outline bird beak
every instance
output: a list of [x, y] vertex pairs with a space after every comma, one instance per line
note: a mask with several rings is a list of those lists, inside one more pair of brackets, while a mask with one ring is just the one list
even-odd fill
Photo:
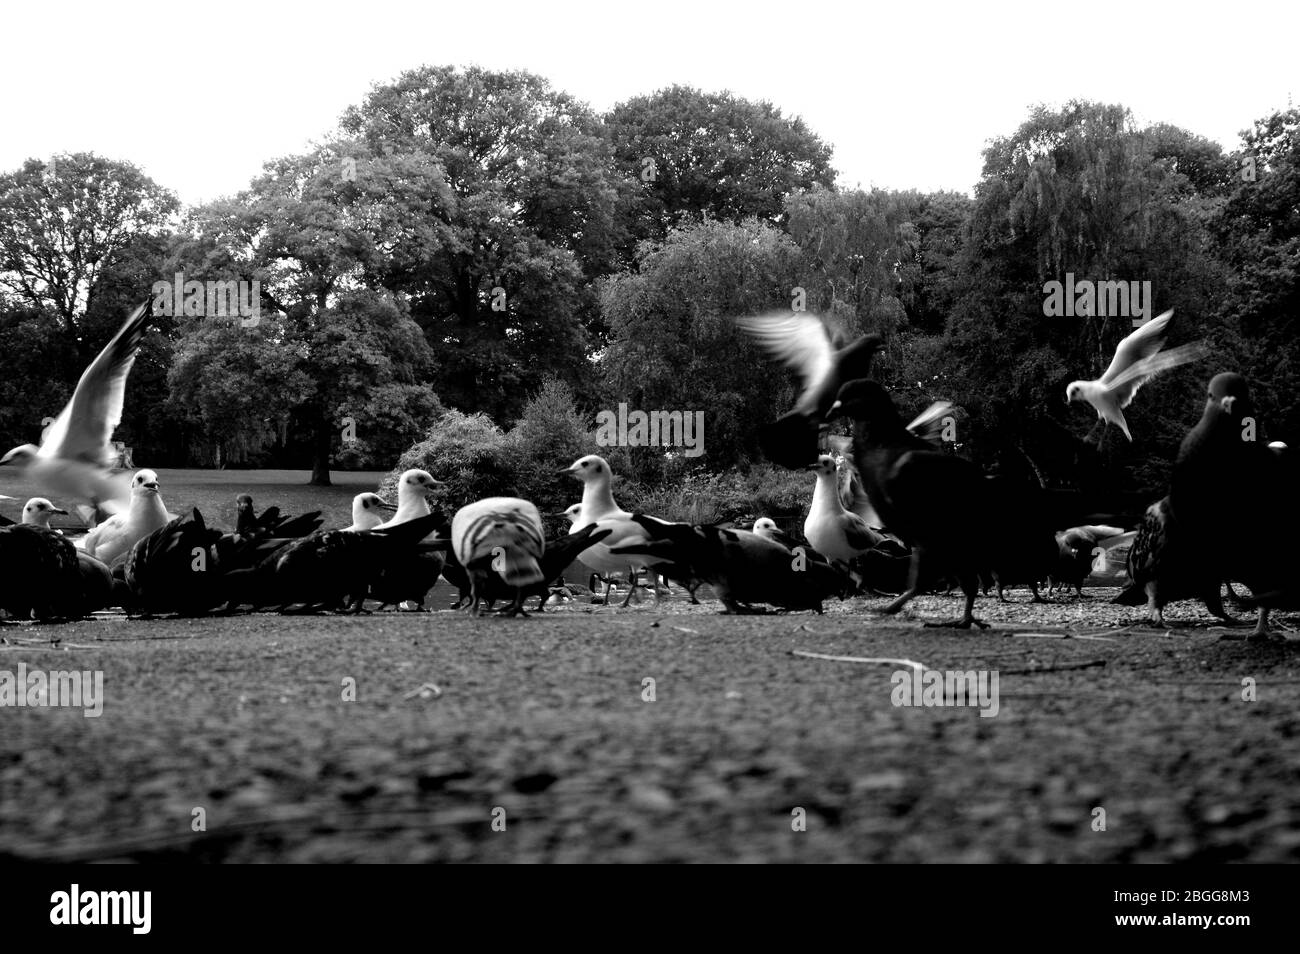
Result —
[[68, 515], [68, 511], [66, 509], [58, 508], [51, 508], [51, 512], [55, 514]]
[[575, 469], [572, 465], [568, 467], [557, 471], [557, 474], [572, 474], [576, 473]]
[[380, 500], [376, 505], [377, 508], [389, 512], [396, 512], [397, 508], [396, 506], [386, 501]]

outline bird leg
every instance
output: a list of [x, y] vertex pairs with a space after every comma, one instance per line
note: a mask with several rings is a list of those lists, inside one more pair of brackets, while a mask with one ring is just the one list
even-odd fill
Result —
[[1163, 609], [1158, 600], [1156, 581], [1151, 581], [1146, 584], [1145, 589], [1148, 598], [1147, 607], [1148, 619], [1153, 627], [1162, 629], [1167, 628], [1163, 618]]
[[1217, 582], [1213, 588], [1206, 591], [1203, 600], [1208, 611], [1220, 620], [1226, 626], [1242, 626], [1247, 625], [1246, 621], [1238, 619], [1227, 613], [1222, 601], [1222, 596]]
[[1033, 595], [1031, 602], [1036, 603], [1047, 603], [1048, 601], [1042, 597], [1042, 596], [1039, 592], [1039, 583], [1031, 583], [1031, 588]]
[[887, 614], [893, 614], [898, 612], [915, 596], [918, 591], [922, 558], [922, 550], [918, 547], [912, 547], [911, 561], [909, 569], [909, 577], [907, 589], [882, 611]]
[[973, 606], [979, 590], [978, 577], [975, 577], [973, 581], [968, 578], [962, 578], [962, 588], [966, 598], [965, 609], [962, 617], [952, 621], [930, 622], [923, 624], [927, 628], [949, 628], [970, 629], [973, 625], [983, 629], [988, 628], [988, 624], [974, 617], [973, 612]]
[[[625, 609], [631, 601], [636, 595], [638, 576], [638, 569], [634, 566], [629, 566], [629, 590], [628, 594], [620, 605]], [[639, 597], [637, 599], [639, 603]]]
[[1269, 641], [1285, 641], [1283, 634], [1270, 632], [1268, 625], [1269, 607], [1260, 605], [1257, 620], [1256, 627], [1247, 639], [1252, 642]]

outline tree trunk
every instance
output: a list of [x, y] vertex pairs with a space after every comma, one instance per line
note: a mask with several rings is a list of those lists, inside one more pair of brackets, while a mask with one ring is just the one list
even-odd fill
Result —
[[322, 413], [314, 426], [312, 474], [310, 484], [316, 486], [331, 486], [329, 463], [332, 432], [328, 421]]

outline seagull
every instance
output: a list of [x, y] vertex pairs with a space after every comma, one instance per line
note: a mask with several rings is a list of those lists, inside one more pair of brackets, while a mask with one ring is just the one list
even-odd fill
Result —
[[135, 543], [161, 528], [174, 518], [166, 509], [161, 498], [157, 474], [153, 470], [145, 469], [136, 473], [130, 482], [130, 496], [128, 510], [115, 514], [93, 529], [85, 538], [84, 547], [86, 553], [110, 565], [120, 556], [128, 552]]
[[419, 469], [409, 469], [402, 473], [398, 482], [398, 504], [394, 516], [380, 525], [380, 528], [388, 528], [431, 514], [427, 498], [433, 488], [444, 486], [443, 482], [437, 481], [426, 471]]
[[22, 469], [25, 480], [60, 496], [84, 501], [115, 514], [127, 508], [129, 491], [124, 476], [111, 471], [110, 437], [121, 419], [126, 383], [146, 328], [149, 302], [140, 305], [83, 373], [70, 400], [46, 432], [39, 448], [32, 444], [19, 445], [0, 458], [0, 465], [13, 464]]
[[752, 532], [763, 538], [786, 547], [791, 550], [800, 545], [799, 541], [779, 529], [775, 521], [768, 517], [760, 517], [753, 523]]
[[797, 372], [802, 380], [803, 390], [792, 409], [776, 421], [763, 427], [759, 434], [760, 445], [767, 457], [775, 463], [792, 469], [811, 465], [817, 458], [817, 437], [821, 426], [842, 385], [851, 380], [868, 377], [874, 354], [883, 347], [883, 338], [871, 333], [846, 344], [841, 333], [832, 330], [824, 320], [809, 313], [796, 312], [737, 318], [736, 323], [749, 334], [772, 356]]
[[50, 501], [44, 498], [37, 497], [29, 500], [23, 508], [22, 524], [38, 526], [50, 530], [49, 524], [52, 514], [68, 515], [68, 510], [54, 507]]
[[579, 559], [606, 579], [606, 604], [611, 584], [608, 579], [611, 574], [628, 571], [630, 585], [628, 594], [621, 605], [626, 608], [636, 591], [638, 570], [661, 562], [645, 555], [619, 556], [610, 553], [613, 547], [631, 546], [646, 542], [647, 538], [642, 526], [633, 520], [633, 514], [618, 507], [611, 490], [612, 474], [606, 460], [598, 455], [586, 455], [562, 471], [584, 482], [584, 488], [577, 519], [571, 521], [570, 534], [576, 533], [595, 522], [599, 529], [610, 528], [613, 532], [609, 537], [585, 550]]
[[1086, 401], [1096, 409], [1099, 419], [1117, 425], [1128, 440], [1133, 441], [1122, 410], [1130, 404], [1138, 390], [1156, 374], [1202, 358], [1209, 352], [1202, 342], [1185, 345], [1160, 353], [1165, 343], [1167, 329], [1174, 310], [1169, 310], [1135, 330], [1120, 342], [1110, 365], [1099, 379], [1092, 381], [1077, 380], [1067, 385], [1066, 402]]
[[382, 514], [386, 512], [391, 513], [396, 511], [397, 507], [383, 500], [378, 494], [367, 492], [355, 495], [352, 505], [352, 525], [344, 529], [354, 532], [371, 530], [381, 525], [384, 521]]
[[863, 518], [844, 507], [839, 495], [837, 463], [830, 455], [819, 455], [817, 463], [810, 467], [817, 475], [812, 501], [804, 526], [804, 534], [813, 548], [830, 560], [847, 564], [860, 554], [874, 547], [885, 538], [874, 532]]

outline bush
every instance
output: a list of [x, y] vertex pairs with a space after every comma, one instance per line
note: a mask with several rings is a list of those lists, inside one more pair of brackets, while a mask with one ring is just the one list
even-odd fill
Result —
[[401, 473], [412, 468], [423, 469], [448, 485], [442, 492], [443, 505], [449, 515], [465, 504], [489, 496], [514, 495], [514, 482], [507, 439], [500, 429], [484, 414], [467, 415], [454, 409], [443, 411], [421, 440], [402, 454], [396, 466], [380, 486], [380, 494], [395, 502], [396, 483]]

